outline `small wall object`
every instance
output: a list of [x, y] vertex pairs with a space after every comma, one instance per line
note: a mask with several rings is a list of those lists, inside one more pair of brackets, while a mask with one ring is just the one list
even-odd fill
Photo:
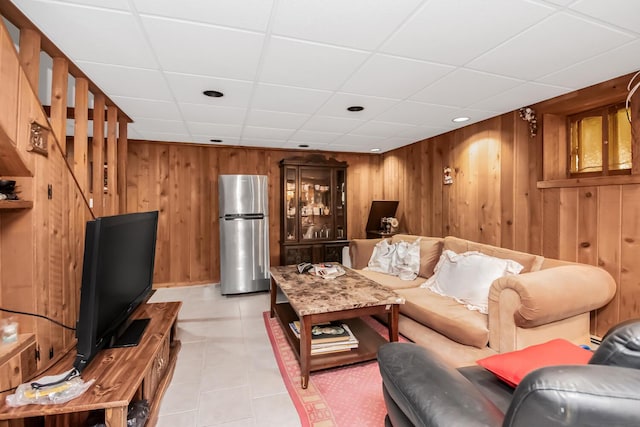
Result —
[[443, 181], [444, 185], [450, 185], [454, 183], [453, 179], [452, 174], [451, 176], [452, 171], [450, 167], [445, 167], [443, 171], [444, 175]]
[[524, 107], [519, 109], [519, 114], [521, 119], [527, 121], [529, 124], [530, 137], [535, 137], [537, 134], [537, 119], [535, 110], [529, 107]]
[[47, 156], [48, 154], [48, 150], [47, 143], [50, 129], [34, 121], [30, 121], [30, 134], [29, 138], [30, 146], [27, 151], [33, 151], [33, 152]]

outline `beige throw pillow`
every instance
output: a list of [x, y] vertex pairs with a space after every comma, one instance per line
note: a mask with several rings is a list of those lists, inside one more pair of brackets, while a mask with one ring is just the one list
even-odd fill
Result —
[[470, 310], [477, 310], [484, 314], [488, 314], [488, 299], [489, 289], [494, 280], [506, 275], [517, 274], [523, 269], [522, 265], [514, 261], [489, 256], [476, 251], [472, 251], [458, 254], [450, 250], [444, 250], [435, 268], [434, 275], [427, 280], [421, 287], [426, 288], [438, 294], [451, 297], [463, 304]]

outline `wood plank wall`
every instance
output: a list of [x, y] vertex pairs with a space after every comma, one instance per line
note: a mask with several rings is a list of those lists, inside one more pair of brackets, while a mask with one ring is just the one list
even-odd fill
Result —
[[[612, 302], [592, 315], [592, 333], [601, 336], [612, 326], [624, 320], [640, 317], [640, 269], [637, 262], [640, 254], [640, 175], [574, 180], [566, 179], [566, 115], [619, 101], [629, 76], [622, 77], [534, 106], [538, 112], [538, 134], [531, 138], [528, 125], [514, 112], [475, 124], [386, 153], [382, 159], [383, 197], [400, 200], [399, 211], [401, 226], [410, 233], [435, 236], [450, 235], [504, 247], [543, 255], [547, 257], [598, 265], [610, 272], [618, 284], [618, 290]], [[443, 186], [443, 169], [446, 165], [453, 169], [454, 185]], [[633, 132], [634, 146], [638, 145], [640, 134]]]
[[[132, 212], [158, 209], [160, 213], [155, 267], [154, 286], [162, 287], [214, 282], [219, 281], [219, 225], [217, 216], [218, 210], [218, 174], [261, 174], [269, 176], [269, 200], [270, 256], [272, 265], [278, 265], [279, 259], [281, 189], [279, 161], [283, 158], [300, 155], [301, 151], [268, 150], [248, 148], [217, 147], [129, 140], [128, 144], [127, 173], [127, 211]], [[348, 162], [347, 184], [348, 194], [347, 238], [364, 238], [366, 222], [371, 200], [382, 198], [381, 176], [379, 175], [381, 155], [324, 153], [329, 157]]]

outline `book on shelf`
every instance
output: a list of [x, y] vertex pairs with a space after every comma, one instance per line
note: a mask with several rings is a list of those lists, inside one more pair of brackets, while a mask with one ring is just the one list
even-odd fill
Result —
[[[325, 353], [328, 352], [349, 350], [358, 347], [359, 341], [347, 325], [343, 323], [334, 322], [312, 325], [311, 354]], [[300, 338], [300, 321], [294, 321], [289, 324], [290, 328], [298, 339]], [[330, 334], [326, 328], [337, 328], [332, 331], [335, 334]], [[315, 335], [313, 333], [314, 328], [318, 328]]]

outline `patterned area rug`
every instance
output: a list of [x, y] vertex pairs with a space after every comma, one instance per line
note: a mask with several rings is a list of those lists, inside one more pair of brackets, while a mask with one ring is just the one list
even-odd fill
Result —
[[[386, 413], [382, 392], [382, 381], [376, 361], [320, 371], [311, 374], [307, 390], [300, 387], [300, 366], [277, 320], [269, 317], [269, 312], [263, 312], [266, 327], [283, 379], [300, 417], [302, 427], [350, 427], [354, 426], [365, 427], [383, 427]], [[365, 318], [366, 322], [382, 335], [386, 335], [386, 327], [372, 318]]]

